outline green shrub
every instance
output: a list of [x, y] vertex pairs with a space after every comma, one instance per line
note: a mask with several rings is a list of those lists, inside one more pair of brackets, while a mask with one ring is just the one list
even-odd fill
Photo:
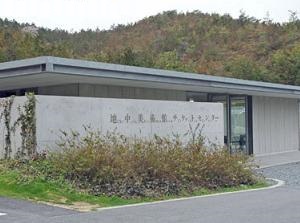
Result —
[[172, 140], [157, 137], [152, 140], [129, 140], [125, 137], [116, 135], [102, 135], [96, 132], [89, 132], [84, 138], [75, 133], [66, 136], [59, 145], [61, 150], [48, 155], [50, 156], [45, 160], [47, 167], [39, 170], [49, 177], [54, 178], [61, 176], [75, 184], [78, 188], [86, 190], [90, 193], [96, 195], [103, 195], [129, 197], [158, 197], [166, 195], [177, 195], [182, 191], [191, 192], [202, 188], [215, 189], [222, 187], [238, 186], [242, 184], [250, 185], [256, 183], [257, 178], [253, 173], [252, 169], [247, 157], [241, 154], [230, 154], [224, 149], [216, 149], [206, 150], [200, 141], [184, 145], [177, 140]]

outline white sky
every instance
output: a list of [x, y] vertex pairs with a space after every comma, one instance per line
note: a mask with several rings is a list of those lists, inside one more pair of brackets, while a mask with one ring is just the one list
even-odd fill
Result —
[[0, 0], [0, 18], [14, 19], [19, 22], [24, 22], [35, 23], [36, 25], [54, 29], [55, 28], [70, 30], [77, 30], [91, 28], [109, 29], [114, 24], [125, 24], [137, 21], [145, 17], [156, 14], [163, 11], [176, 9], [177, 11], [182, 12], [197, 10], [210, 13], [215, 12], [222, 14], [229, 13], [234, 17], [238, 16], [241, 9], [245, 11], [247, 15], [253, 16], [260, 19], [265, 18], [268, 11], [270, 16], [273, 21], [283, 22], [288, 21], [289, 15], [289, 10], [300, 12], [300, 0], [220, 0], [126, 0]]

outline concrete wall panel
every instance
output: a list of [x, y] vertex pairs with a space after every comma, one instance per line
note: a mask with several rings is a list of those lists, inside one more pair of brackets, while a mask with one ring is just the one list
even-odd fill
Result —
[[257, 96], [253, 96], [253, 144], [254, 154], [259, 155], [265, 154], [285, 152], [299, 150], [299, 110], [298, 101], [295, 99], [277, 98]]
[[[61, 131], [69, 132], [74, 131], [85, 134], [84, 126], [89, 126], [94, 130], [99, 130], [104, 134], [108, 132], [115, 132], [130, 137], [145, 138], [149, 139], [156, 135], [163, 137], [173, 137], [177, 134], [184, 143], [192, 138], [193, 132], [197, 135], [200, 134], [205, 137], [207, 145], [215, 144], [223, 146], [223, 105], [220, 103], [198, 103], [171, 101], [149, 100], [124, 99], [102, 98], [78, 97], [48, 96], [43, 96], [37, 95], [36, 112], [36, 125], [38, 152], [45, 150], [56, 148], [56, 144], [62, 135]], [[26, 96], [15, 98], [12, 108], [11, 117], [11, 123], [12, 125], [19, 116], [18, 107], [22, 108], [26, 100]], [[14, 155], [21, 146], [20, 126], [15, 133], [11, 135], [12, 143], [12, 152]], [[6, 132], [3, 120], [0, 123], [0, 156], [3, 157], [4, 153]]]
[[[50, 96], [37, 96], [38, 100], [37, 109], [37, 136], [40, 150], [48, 145], [53, 145], [58, 138], [59, 130], [69, 131], [74, 130], [84, 134], [83, 124], [90, 126], [95, 130], [99, 130], [104, 133], [114, 131], [129, 137], [150, 138], [156, 135], [164, 137], [174, 137], [174, 135], [179, 135], [183, 141], [188, 141], [192, 135], [191, 130], [195, 131], [198, 135], [203, 124], [202, 134], [207, 140], [207, 142], [223, 145], [223, 105], [220, 103], [198, 103], [151, 100], [122, 99], [100, 98], [72, 97]], [[150, 118], [153, 113], [155, 121]], [[142, 114], [142, 121], [140, 118]]]

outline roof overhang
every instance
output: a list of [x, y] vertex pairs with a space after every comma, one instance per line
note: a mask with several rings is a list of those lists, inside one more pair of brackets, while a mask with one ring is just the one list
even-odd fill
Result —
[[4, 90], [8, 90], [66, 84], [83, 83], [112, 85], [153, 88], [172, 89], [188, 91], [211, 92], [220, 93], [267, 96], [295, 98], [300, 98], [300, 87], [296, 86], [269, 83], [206, 75], [182, 72], [137, 67], [79, 60], [53, 57], [38, 57], [36, 58], [0, 63], [0, 91]]

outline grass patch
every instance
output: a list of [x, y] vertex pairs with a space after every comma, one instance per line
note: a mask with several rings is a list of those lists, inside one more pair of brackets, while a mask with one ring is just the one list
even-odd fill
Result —
[[0, 176], [0, 196], [29, 200], [38, 201], [49, 202], [57, 204], [63, 204], [70, 205], [75, 202], [86, 202], [92, 204], [97, 204], [101, 207], [129, 204], [146, 201], [151, 201], [148, 199], [126, 199], [114, 196], [96, 196], [90, 195], [83, 191], [78, 191], [70, 184], [66, 182], [61, 182], [53, 180], [49, 181], [39, 178], [35, 178], [28, 182], [24, 182], [20, 181], [21, 176], [21, 172], [17, 170], [7, 170], [1, 171]]
[[202, 188], [191, 193], [189, 192], [182, 192], [177, 195], [171, 195], [153, 198], [142, 197], [132, 198], [123, 198], [115, 196], [97, 196], [89, 194], [84, 191], [79, 191], [72, 186], [71, 184], [64, 181], [52, 180], [46, 180], [38, 177], [25, 181], [19, 180], [24, 177], [22, 171], [18, 170], [10, 170], [2, 166], [0, 174], [0, 196], [36, 201], [46, 202], [55, 204], [68, 205], [73, 206], [71, 205], [77, 202], [84, 202], [88, 204], [96, 205], [96, 207], [106, 207], [139, 203], [171, 199], [180, 197], [197, 196], [205, 195], [223, 192], [229, 192], [243, 190], [266, 187], [267, 183], [263, 180], [251, 185], [243, 185], [232, 187], [214, 189], [214, 190]]

